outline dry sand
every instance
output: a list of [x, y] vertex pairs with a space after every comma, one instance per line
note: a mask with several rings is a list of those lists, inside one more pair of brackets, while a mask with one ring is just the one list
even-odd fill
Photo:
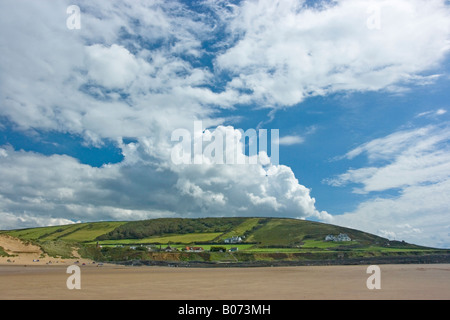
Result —
[[91, 265], [81, 266], [81, 289], [69, 290], [66, 285], [67, 278], [71, 275], [66, 273], [66, 266], [58, 265], [25, 266], [11, 265], [0, 265], [0, 299], [134, 299], [169, 300], [253, 300], [352, 299], [394, 299], [398, 300], [421, 299], [446, 300], [450, 299], [450, 264], [434, 264], [432, 265], [381, 265], [381, 289], [368, 290], [365, 282], [369, 276], [366, 272], [367, 266], [318, 266], [255, 268], [180, 268], [158, 267], [132, 267], [109, 265], [98, 267]]

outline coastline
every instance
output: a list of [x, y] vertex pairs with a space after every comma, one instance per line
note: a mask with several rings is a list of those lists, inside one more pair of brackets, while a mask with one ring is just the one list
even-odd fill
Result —
[[382, 265], [387, 264], [450, 264], [450, 254], [431, 254], [433, 255], [413, 256], [415, 255], [407, 256], [373, 257], [363, 258], [355, 258], [337, 259], [329, 260], [325, 259], [317, 260], [284, 260], [262, 261], [228, 262], [189, 261], [175, 261], [153, 260], [138, 260], [109, 262], [115, 264], [129, 266], [164, 266], [173, 267], [196, 268], [246, 268], [269, 267], [322, 266], [364, 265], [378, 264]]

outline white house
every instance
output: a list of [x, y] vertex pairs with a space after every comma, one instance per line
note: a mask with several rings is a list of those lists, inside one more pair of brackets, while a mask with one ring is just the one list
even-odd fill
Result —
[[325, 239], [325, 241], [333, 241], [337, 242], [346, 241], [351, 241], [351, 238], [346, 234], [341, 233], [337, 236], [331, 235], [331, 234], [326, 236]]
[[205, 250], [201, 247], [192, 247], [186, 246], [185, 249], [186, 252], [202, 252]]
[[338, 241], [351, 241], [351, 238], [346, 234], [342, 234], [342, 233], [338, 235], [337, 240]]
[[227, 243], [239, 243], [243, 241], [242, 237], [238, 236], [233, 236], [233, 237], [225, 239], [224, 242]]

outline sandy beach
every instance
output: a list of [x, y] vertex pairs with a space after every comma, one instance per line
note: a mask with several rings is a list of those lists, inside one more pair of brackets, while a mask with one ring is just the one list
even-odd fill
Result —
[[365, 282], [370, 275], [366, 273], [367, 266], [323, 266], [255, 268], [191, 268], [157, 267], [132, 267], [112, 265], [97, 266], [92, 264], [81, 266], [81, 289], [67, 289], [66, 282], [69, 276], [66, 272], [67, 266], [59, 265], [0, 265], [0, 299], [120, 299], [177, 300], [256, 300], [351, 299], [393, 299], [398, 300], [419, 299], [450, 300], [450, 264], [416, 265], [381, 265], [381, 289], [368, 290]]

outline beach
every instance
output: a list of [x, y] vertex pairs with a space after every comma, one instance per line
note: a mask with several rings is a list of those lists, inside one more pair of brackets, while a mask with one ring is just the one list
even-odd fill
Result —
[[136, 299], [155, 300], [309, 300], [324, 299], [328, 300], [389, 299], [402, 300], [419, 299], [442, 300], [450, 299], [450, 264], [432, 264], [380, 265], [380, 289], [368, 289], [366, 282], [369, 276], [366, 265], [340, 266], [261, 267], [257, 268], [197, 268], [132, 266], [100, 265], [92, 263], [80, 266], [81, 289], [68, 289], [66, 283], [71, 274], [66, 273], [68, 265], [57, 264], [49, 265], [32, 265], [4, 264], [0, 265], [0, 299], [5, 300], [53, 299], [70, 300]]

